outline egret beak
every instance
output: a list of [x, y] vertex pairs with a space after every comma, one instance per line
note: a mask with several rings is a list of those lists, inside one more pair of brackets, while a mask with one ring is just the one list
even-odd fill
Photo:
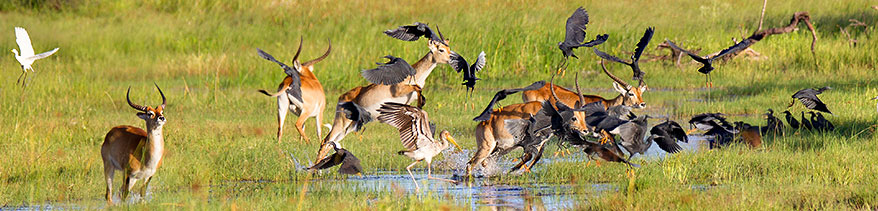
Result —
[[456, 142], [453, 137], [449, 134], [446, 134], [444, 135], [446, 140], [447, 140], [455, 146], [458, 150], [458, 151], [462, 151], [462, 149]]

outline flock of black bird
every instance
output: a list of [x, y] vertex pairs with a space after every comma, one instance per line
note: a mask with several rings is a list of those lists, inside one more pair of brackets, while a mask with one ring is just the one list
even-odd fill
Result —
[[[606, 106], [601, 101], [571, 107], [558, 100], [552, 88], [552, 95], [557, 100], [552, 103], [545, 101], [540, 111], [525, 121], [510, 123], [511, 133], [526, 138], [519, 144], [524, 150], [523, 159], [538, 161], [542, 155], [543, 145], [550, 137], [558, 137], [560, 147], [566, 144], [579, 147], [591, 158], [597, 157], [607, 161], [627, 163], [631, 166], [638, 166], [628, 161], [636, 154], [644, 154], [653, 143], [667, 153], [678, 153], [684, 149], [677, 142], [688, 143], [690, 133], [700, 129], [713, 148], [719, 148], [739, 141], [755, 148], [762, 144], [761, 137], [768, 135], [787, 136], [784, 122], [775, 116], [773, 109], [767, 109], [765, 126], [755, 126], [740, 121], [730, 123], [722, 113], [705, 113], [692, 116], [688, 122], [691, 130], [687, 131], [678, 123], [666, 118], [660, 123], [649, 129], [648, 124], [649, 115], [638, 115], [632, 112], [632, 107], [624, 105]], [[801, 118], [797, 120], [790, 111], [784, 111], [786, 123], [795, 133], [801, 130], [824, 132], [834, 130], [835, 126], [820, 113], [832, 114], [817, 95], [831, 88], [824, 87], [817, 89], [804, 89], [795, 93], [792, 98], [801, 102], [807, 108], [818, 112], [809, 111], [810, 118], [805, 118], [805, 112], [801, 111]], [[586, 26], [589, 22], [588, 13], [580, 6], [566, 21], [566, 33], [564, 41], [557, 43], [563, 57], [559, 66], [559, 72], [567, 66], [569, 57], [580, 58], [573, 53], [576, 48], [598, 46], [608, 40], [609, 34], [597, 35], [593, 40], [586, 42]], [[377, 68], [362, 71], [362, 76], [371, 83], [388, 85], [398, 83], [415, 74], [415, 70], [404, 59], [387, 55], [388, 63], [379, 63]], [[650, 26], [636, 45], [629, 61], [593, 48], [593, 53], [603, 60], [607, 60], [624, 64], [632, 68], [632, 79], [642, 81], [645, 75], [638, 64], [645, 49], [654, 35], [655, 29]], [[670, 47], [686, 54], [703, 65], [698, 71], [706, 75], [710, 87], [710, 72], [715, 69], [714, 61], [730, 54], [736, 54], [753, 44], [748, 38], [712, 55], [700, 56], [677, 46], [674, 42], [666, 41]], [[461, 74], [469, 97], [478, 79], [475, 74], [486, 66], [485, 53], [481, 52], [472, 64], [457, 53], [453, 53], [450, 65]], [[341, 164], [340, 173], [355, 174], [360, 173], [359, 160], [348, 151], [334, 145], [337, 153], [324, 159], [309, 169], [322, 169]], [[437, 42], [445, 42], [440, 33], [435, 33], [425, 24], [417, 22], [415, 24], [385, 31], [386, 35], [402, 40], [411, 41], [424, 37]], [[485, 108], [473, 121], [487, 121], [491, 116], [496, 104], [508, 96], [519, 92], [538, 89], [546, 85], [546, 81], [537, 81], [527, 87], [499, 90]], [[340, 104], [347, 118], [355, 121], [357, 131], [367, 122], [373, 120], [367, 112], [353, 103]], [[581, 130], [573, 126], [578, 121], [575, 112], [584, 112], [587, 129]], [[259, 55], [286, 68], [287, 66], [260, 50]], [[513, 171], [522, 167], [523, 162], [514, 167]], [[577, 80], [576, 88], [582, 102]], [[548, 85], [554, 85], [554, 75]], [[627, 151], [627, 158], [622, 150]], [[614, 140], [618, 136], [620, 141]]]

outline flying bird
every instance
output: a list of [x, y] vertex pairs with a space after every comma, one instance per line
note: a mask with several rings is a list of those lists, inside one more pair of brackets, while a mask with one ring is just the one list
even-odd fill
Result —
[[649, 115], [642, 115], [624, 123], [609, 131], [612, 134], [618, 134], [622, 140], [619, 144], [629, 152], [629, 159], [636, 154], [644, 154], [653, 142], [649, 139], [644, 139], [647, 129]]
[[795, 103], [795, 99], [798, 99], [806, 108], [832, 114], [825, 105], [817, 96], [818, 95], [827, 90], [831, 90], [831, 87], [826, 86], [818, 89], [808, 88], [797, 91], [793, 96], [792, 94], [793, 102], [787, 107], [792, 107]]
[[421, 37], [425, 37], [433, 41], [439, 42], [448, 45], [442, 35], [437, 26], [437, 33], [434, 33], [432, 29], [426, 24], [418, 22], [413, 23], [415, 24], [410, 25], [400, 26], [396, 29], [385, 30], [384, 34], [394, 38], [406, 41], [416, 41]]
[[467, 86], [467, 103], [474, 90], [474, 86], [479, 78], [475, 76], [475, 73], [483, 69], [486, 64], [485, 53], [483, 50], [471, 66], [461, 55], [456, 53], [452, 54], [452, 58], [449, 64], [459, 73], [463, 70], [463, 81], [465, 81], [461, 84]]
[[505, 99], [509, 95], [514, 94], [518, 92], [524, 91], [535, 90], [545, 86], [545, 81], [538, 81], [526, 87], [514, 89], [506, 89], [498, 91], [482, 113], [478, 116], [473, 119], [475, 121], [486, 121], [490, 118], [493, 111], [494, 105], [499, 101]]
[[412, 66], [403, 59], [389, 55], [382, 57], [390, 60], [386, 63], [375, 63], [381, 65], [374, 69], [363, 70], [361, 75], [368, 81], [375, 84], [390, 85], [400, 83], [410, 76], [414, 76], [416, 72]]
[[614, 56], [601, 51], [596, 48], [593, 48], [594, 53], [600, 57], [604, 59], [620, 63], [627, 65], [632, 69], [633, 73], [633, 80], [640, 80], [644, 77], [644, 72], [640, 70], [639, 64], [639, 60], [643, 52], [653, 36], [654, 32], [654, 27], [648, 27], [636, 46], [634, 53], [631, 57], [631, 61], [626, 61]]
[[[257, 49], [257, 54], [264, 59], [278, 64], [284, 71], [292, 80], [290, 87], [291, 88], [286, 91], [295, 98], [299, 102], [303, 102], [302, 97], [301, 85], [301, 81], [298, 70], [283, 63], [275, 59], [273, 56], [258, 48]], [[295, 57], [297, 57], [292, 60], [295, 61], [299, 54], [301, 50], [301, 40], [299, 47]], [[268, 94], [267, 91], [262, 90], [263, 94]]]
[[348, 101], [349, 102], [338, 103], [337, 108], [342, 108], [337, 111], [344, 113], [345, 118], [351, 120], [355, 131], [360, 131], [366, 123], [367, 123], [373, 120], [369, 112], [354, 102]]
[[402, 143], [406, 149], [397, 153], [406, 156], [416, 161], [406, 168], [416, 186], [416, 190], [420, 190], [416, 180], [410, 170], [413, 166], [421, 161], [427, 162], [427, 178], [451, 182], [455, 182], [451, 180], [431, 177], [431, 166], [432, 158], [437, 155], [442, 151], [450, 147], [449, 143], [454, 145], [460, 151], [460, 146], [456, 143], [447, 130], [440, 131], [439, 140], [433, 138], [429, 122], [428, 114], [424, 111], [418, 108], [404, 104], [387, 102], [378, 109], [379, 115], [377, 119], [382, 122], [393, 126], [398, 129]]
[[690, 56], [694, 60], [704, 65], [697, 70], [706, 75], [708, 87], [712, 87], [712, 83], [710, 81], [710, 72], [715, 69], [712, 64], [715, 59], [720, 58], [724, 56], [729, 54], [738, 52], [745, 49], [749, 46], [755, 41], [750, 39], [746, 39], [732, 46], [721, 51], [717, 54], [712, 56], [704, 57], [698, 55], [686, 50], [679, 47], [669, 40], [666, 39], [666, 43], [672, 48], [685, 53]]
[[567, 59], [571, 56], [578, 59], [578, 57], [574, 54], [573, 50], [580, 47], [592, 47], [604, 43], [609, 37], [607, 34], [599, 35], [593, 40], [588, 42], [583, 43], [586, 37], [586, 26], [589, 22], [589, 17], [586, 11], [582, 7], [578, 7], [574, 12], [566, 21], [565, 32], [565, 37], [564, 41], [558, 43], [558, 47], [561, 51], [563, 55], [562, 66], [566, 64]]
[[[45, 58], [53, 54], [59, 50], [59, 48], [55, 48], [49, 51], [38, 54], [35, 54], [30, 37], [25, 29], [21, 27], [15, 27], [16, 41], [19, 47], [20, 53], [17, 49], [12, 49], [11, 51], [16, 59], [20, 64], [22, 71], [23, 71], [16, 82], [24, 85], [24, 83], [27, 79], [27, 70], [34, 72], [32, 65], [35, 61], [40, 59]], [[25, 80], [21, 80], [23, 76]]]
[[362, 167], [360, 164], [360, 160], [356, 157], [349, 151], [343, 148], [341, 148], [337, 142], [331, 142], [333, 147], [337, 151], [333, 154], [324, 158], [308, 169], [309, 170], [320, 170], [332, 167], [341, 164], [338, 170], [338, 173], [345, 174], [350, 174], [361, 175], [362, 171]]
[[668, 120], [653, 127], [650, 130], [651, 135], [648, 137], [648, 141], [653, 141], [663, 150], [669, 153], [676, 153], [682, 150], [682, 147], [675, 142], [683, 142], [688, 143], [688, 137], [685, 130], [676, 122]]

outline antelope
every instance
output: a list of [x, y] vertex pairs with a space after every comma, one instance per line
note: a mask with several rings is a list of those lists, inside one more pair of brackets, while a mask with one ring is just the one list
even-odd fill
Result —
[[614, 81], [613, 84], [614, 90], [621, 94], [611, 99], [606, 99], [600, 96], [594, 95], [580, 95], [568, 89], [555, 85], [550, 86], [548, 84], [536, 90], [526, 91], [522, 93], [522, 98], [524, 102], [537, 101], [550, 101], [554, 106], [555, 100], [551, 94], [552, 91], [556, 92], [558, 100], [567, 105], [583, 105], [594, 102], [601, 101], [607, 110], [611, 106], [624, 105], [636, 108], [644, 108], [646, 105], [642, 97], [643, 93], [648, 90], [648, 86], [644, 82], [642, 78], [640, 79], [637, 87], [632, 86], [608, 71], [602, 60], [601, 65], [604, 73]]
[[[415, 70], [415, 75], [411, 76], [399, 83], [391, 85], [373, 84], [354, 88], [338, 97], [338, 103], [351, 101], [364, 108], [375, 119], [378, 115], [378, 109], [381, 105], [389, 102], [407, 104], [419, 99], [420, 91], [424, 86], [427, 78], [433, 70], [439, 64], [448, 64], [454, 52], [445, 44], [449, 42], [443, 38], [445, 43], [431, 40], [427, 40], [430, 51], [419, 60], [411, 65]], [[337, 108], [335, 117], [330, 131], [324, 139], [318, 152], [317, 160], [325, 157], [329, 151], [333, 149], [329, 142], [338, 142], [351, 132], [355, 131], [355, 127], [351, 120], [345, 118], [344, 115], [337, 115], [342, 111]]]
[[112, 205], [112, 187], [114, 175], [117, 170], [125, 172], [121, 198], [126, 200], [136, 181], [141, 179], [145, 181], [140, 193], [143, 197], [151, 179], [161, 164], [164, 151], [164, 142], [162, 128], [166, 121], [163, 113], [166, 103], [166, 99], [160, 88], [156, 86], [162, 98], [162, 105], [155, 107], [144, 106], [132, 103], [129, 96], [130, 86], [126, 94], [126, 98], [129, 105], [138, 111], [137, 116], [146, 121], [146, 131], [138, 127], [123, 125], [113, 127], [107, 134], [101, 148], [101, 154], [104, 165], [104, 173], [107, 184], [106, 195], [107, 204]]
[[297, 70], [301, 89], [301, 102], [287, 92], [293, 83], [293, 76], [287, 75], [280, 84], [276, 93], [271, 94], [264, 90], [260, 90], [261, 93], [271, 97], [277, 97], [277, 122], [278, 120], [277, 141], [280, 143], [282, 139], [284, 122], [288, 111], [292, 111], [298, 118], [295, 124], [297, 130], [300, 136], [300, 140], [304, 139], [306, 143], [311, 142], [305, 132], [305, 123], [310, 117], [315, 117], [315, 124], [318, 137], [322, 136], [321, 124], [323, 119], [323, 111], [326, 105], [324, 90], [321, 84], [313, 72], [315, 64], [326, 58], [331, 53], [331, 42], [323, 55], [313, 60], [302, 63], [298, 60], [301, 49], [301, 41], [298, 49], [292, 60], [293, 68]]

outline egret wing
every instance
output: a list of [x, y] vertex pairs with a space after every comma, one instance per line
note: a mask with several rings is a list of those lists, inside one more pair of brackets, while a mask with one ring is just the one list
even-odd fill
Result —
[[32, 56], [35, 54], [34, 50], [32, 46], [32, 43], [27, 31], [23, 28], [21, 27], [15, 27], [16, 41], [19, 47], [20, 52], [20, 56], [25, 57]]

